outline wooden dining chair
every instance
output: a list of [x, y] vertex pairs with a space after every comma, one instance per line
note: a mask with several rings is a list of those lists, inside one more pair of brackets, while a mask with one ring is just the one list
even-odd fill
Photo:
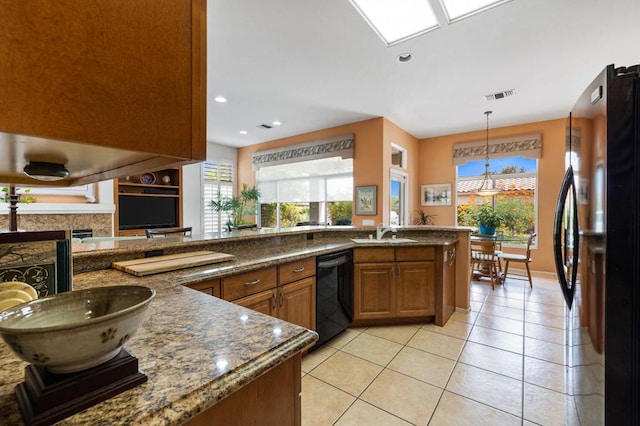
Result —
[[506, 280], [509, 270], [509, 264], [512, 262], [524, 264], [526, 271], [526, 275], [511, 272], [511, 277], [515, 279], [526, 280], [527, 278], [532, 289], [532, 279], [529, 265], [532, 261], [530, 253], [531, 249], [531, 245], [535, 242], [536, 233], [532, 233], [527, 240], [527, 246], [525, 255], [518, 254], [502, 253], [498, 256], [500, 260], [505, 262], [503, 279]]
[[192, 231], [192, 227], [176, 227], [172, 228], [162, 228], [146, 229], [145, 231], [147, 238], [153, 238], [156, 236], [166, 236], [171, 235], [178, 236], [176, 235], [190, 236]]
[[496, 243], [495, 240], [490, 239], [486, 240], [470, 241], [471, 251], [472, 280], [474, 276], [487, 276], [490, 278], [493, 290], [496, 284], [498, 285], [502, 282], [498, 270], [498, 259], [495, 250]]
[[496, 230], [495, 233], [495, 238], [496, 242], [495, 251], [497, 258], [498, 271], [501, 273], [502, 271], [502, 266], [500, 256], [503, 253], [502, 248], [502, 242], [504, 238], [504, 231], [502, 230]]

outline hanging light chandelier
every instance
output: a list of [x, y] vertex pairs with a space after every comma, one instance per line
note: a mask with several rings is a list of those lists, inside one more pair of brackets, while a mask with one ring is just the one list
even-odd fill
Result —
[[493, 196], [501, 192], [501, 190], [495, 186], [495, 182], [491, 177], [489, 173], [489, 116], [493, 111], [486, 111], [483, 113], [487, 116], [486, 139], [486, 148], [485, 167], [485, 171], [483, 180], [481, 185], [476, 194], [482, 196]]

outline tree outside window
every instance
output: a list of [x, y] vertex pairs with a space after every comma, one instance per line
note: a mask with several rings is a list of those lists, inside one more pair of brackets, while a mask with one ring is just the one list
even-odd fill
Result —
[[537, 160], [518, 157], [491, 159], [491, 175], [498, 187], [502, 188], [502, 192], [494, 196], [484, 197], [475, 194], [482, 182], [484, 167], [484, 161], [472, 161], [458, 167], [457, 196], [457, 225], [477, 226], [475, 215], [479, 206], [487, 202], [493, 205], [495, 210], [503, 217], [503, 222], [497, 230], [507, 236], [515, 236], [522, 237], [524, 242], [529, 234], [535, 231], [537, 175]]

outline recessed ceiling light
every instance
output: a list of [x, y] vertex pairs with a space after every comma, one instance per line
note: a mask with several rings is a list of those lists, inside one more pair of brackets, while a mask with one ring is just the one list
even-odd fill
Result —
[[239, 133], [243, 135], [245, 135], [249, 133], [245, 130], [241, 130]]
[[396, 44], [440, 27], [429, 0], [397, 0], [385, 2], [377, 0], [349, 0], [352, 4], [384, 42], [389, 46]]
[[412, 54], [410, 53], [404, 53], [399, 55], [398, 54], [397, 61], [401, 63], [405, 63], [411, 61], [412, 59]]
[[227, 102], [227, 99], [225, 97], [221, 96], [216, 96], [214, 99], [215, 101], [219, 103], [223, 103]]
[[282, 123], [279, 121], [274, 121], [271, 123], [275, 126], [280, 126]]

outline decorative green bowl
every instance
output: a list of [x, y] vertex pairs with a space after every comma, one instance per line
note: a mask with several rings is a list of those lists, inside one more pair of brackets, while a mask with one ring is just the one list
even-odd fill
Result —
[[50, 372], [60, 374], [81, 371], [98, 365], [110, 360], [120, 352], [122, 345], [132, 337], [144, 320], [149, 303], [155, 295], [155, 290], [142, 286], [107, 286], [61, 293], [15, 306], [0, 313], [0, 334], [14, 354], [24, 361], [34, 364], [46, 366]]

